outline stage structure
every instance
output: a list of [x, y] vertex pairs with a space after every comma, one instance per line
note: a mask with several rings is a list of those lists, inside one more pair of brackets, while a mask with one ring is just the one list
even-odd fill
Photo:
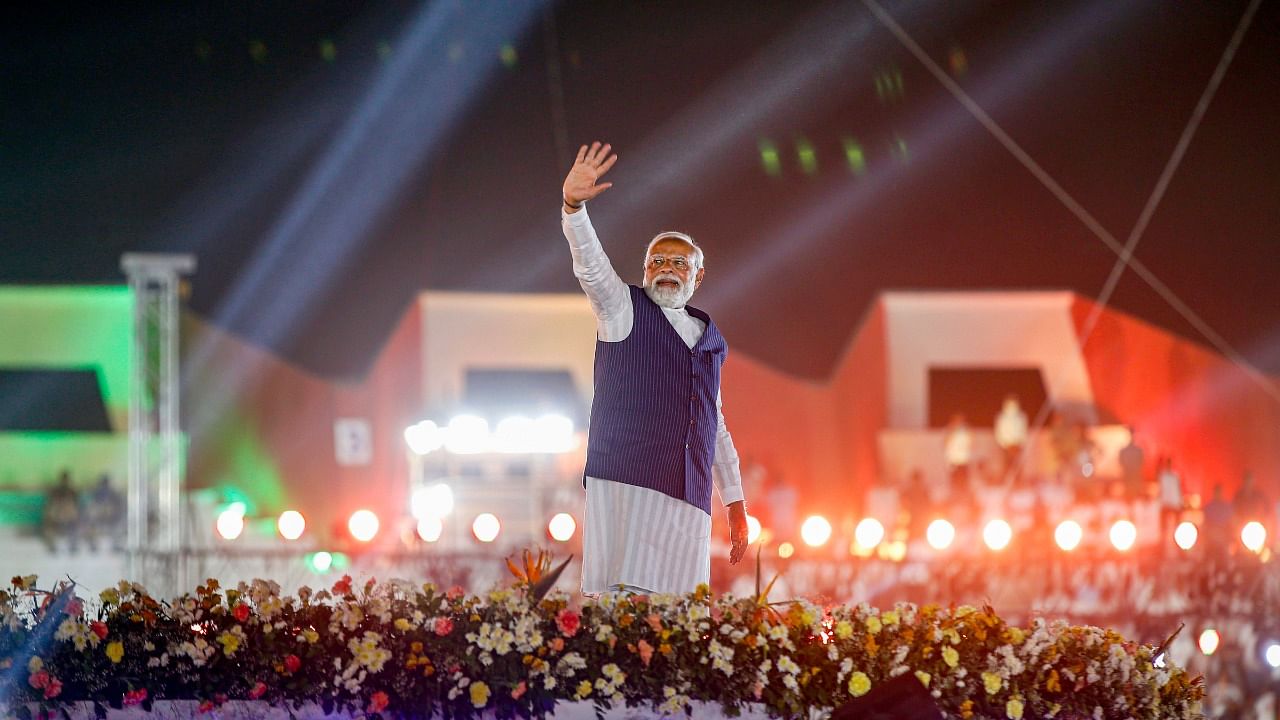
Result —
[[[194, 272], [197, 260], [191, 255], [127, 253], [121, 257], [121, 268], [126, 274], [133, 297], [127, 509], [129, 577], [148, 577], [150, 584], [164, 596], [187, 586], [182, 559], [182, 439], [179, 424], [179, 295], [181, 276]], [[154, 500], [154, 525], [149, 521]]]

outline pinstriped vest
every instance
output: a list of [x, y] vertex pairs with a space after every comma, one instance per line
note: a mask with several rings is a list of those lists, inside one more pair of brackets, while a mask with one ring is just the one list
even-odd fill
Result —
[[706, 323], [706, 331], [691, 350], [660, 309], [640, 287], [630, 286], [634, 320], [629, 337], [619, 342], [597, 341], [594, 368], [595, 394], [591, 414], [585, 475], [647, 488], [689, 503], [711, 514], [712, 470], [717, 423], [716, 400], [720, 383], [720, 371], [727, 354], [727, 344], [706, 312], [686, 306], [687, 312]]

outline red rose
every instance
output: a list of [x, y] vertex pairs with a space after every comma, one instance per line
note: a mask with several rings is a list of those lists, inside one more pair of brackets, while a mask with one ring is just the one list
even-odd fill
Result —
[[105, 640], [109, 632], [109, 630], [106, 624], [100, 621], [94, 621], [90, 623], [90, 630], [101, 640]]
[[259, 699], [267, 690], [267, 685], [263, 682], [259, 681], [249, 692], [248, 695], [250, 699]]
[[50, 677], [47, 684], [44, 689], [44, 699], [51, 699], [58, 696], [61, 692], [62, 688], [62, 684], [58, 679]]
[[140, 704], [146, 700], [148, 693], [145, 687], [137, 690], [124, 693], [123, 704], [126, 706], [131, 706]]
[[201, 714], [205, 714], [211, 712], [215, 707], [213, 702], [208, 700], [204, 700], [199, 706], [197, 711]]
[[50, 678], [49, 673], [43, 669], [29, 676], [29, 683], [33, 688], [42, 689], [48, 685]]
[[559, 612], [556, 618], [556, 622], [559, 629], [566, 637], [572, 637], [578, 632], [580, 625], [581, 617], [576, 611], [566, 608]]
[[245, 603], [239, 603], [233, 608], [232, 613], [237, 621], [243, 623], [248, 619], [251, 613], [250, 609]]
[[437, 635], [442, 637], [450, 634], [454, 627], [452, 619], [447, 617], [436, 618], [434, 625], [434, 631]]
[[455, 585], [446, 592], [446, 597], [450, 600], [456, 600], [464, 594], [464, 590], [461, 586]]
[[377, 691], [371, 697], [367, 712], [373, 713], [380, 712], [388, 706], [389, 702], [389, 697], [384, 691]]
[[344, 596], [352, 594], [352, 578], [348, 575], [344, 575], [341, 579], [332, 586], [332, 591], [334, 595], [340, 596]]
[[293, 654], [289, 654], [284, 660], [284, 666], [287, 672], [291, 674], [296, 673], [301, 667], [302, 663], [299, 657]]

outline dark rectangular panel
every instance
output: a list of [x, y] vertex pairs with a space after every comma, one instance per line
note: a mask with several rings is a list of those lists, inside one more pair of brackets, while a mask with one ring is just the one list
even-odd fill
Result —
[[33, 431], [112, 432], [96, 369], [0, 368], [0, 431]]

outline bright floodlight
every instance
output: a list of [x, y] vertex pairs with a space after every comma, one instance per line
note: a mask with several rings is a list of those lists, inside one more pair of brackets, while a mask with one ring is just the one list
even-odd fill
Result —
[[486, 543], [493, 542], [497, 537], [500, 531], [501, 526], [497, 517], [490, 513], [482, 513], [476, 517], [473, 522], [472, 529], [474, 536], [479, 540]]
[[534, 420], [523, 416], [511, 416], [500, 421], [494, 430], [493, 439], [495, 449], [504, 453], [527, 453], [536, 451], [535, 446], [536, 441]]
[[865, 518], [859, 522], [855, 529], [855, 541], [859, 547], [870, 550], [876, 547], [883, 539], [885, 535], [885, 530], [882, 524], [874, 518]]
[[749, 513], [747, 516], [748, 534], [748, 544], [753, 544], [758, 540], [762, 530], [762, 527], [760, 521]]
[[278, 519], [277, 526], [279, 533], [287, 540], [297, 540], [303, 533], [306, 525], [304, 516], [299, 512], [295, 510], [287, 510], [281, 514]]
[[1241, 540], [1245, 547], [1252, 552], [1256, 553], [1260, 552], [1265, 545], [1267, 534], [1265, 527], [1260, 523], [1256, 521], [1250, 521], [1242, 528], [1241, 535]]
[[548, 414], [540, 417], [533, 423], [533, 433], [535, 452], [548, 453], [564, 453], [573, 450], [576, 446], [576, 441], [573, 422], [566, 416], [555, 414]]
[[1198, 530], [1194, 523], [1187, 521], [1183, 521], [1175, 528], [1174, 536], [1175, 543], [1183, 550], [1191, 550], [1195, 545], [1198, 538]]
[[243, 531], [245, 523], [243, 511], [238, 508], [231, 507], [225, 510], [220, 513], [216, 521], [216, 528], [219, 535], [226, 540], [234, 540], [240, 536]]
[[1111, 542], [1116, 549], [1124, 552], [1132, 549], [1136, 541], [1137, 533], [1136, 525], [1127, 519], [1123, 519], [1115, 522], [1111, 527], [1109, 533], [1109, 537]]
[[435, 542], [439, 540], [442, 534], [443, 528], [442, 520], [438, 517], [430, 516], [426, 516], [418, 520], [416, 530], [419, 537], [426, 542]]
[[486, 452], [489, 448], [490, 442], [488, 423], [484, 418], [472, 415], [459, 415], [450, 420], [447, 429], [444, 446], [447, 451], [457, 454], [474, 454]]
[[1072, 551], [1078, 547], [1082, 539], [1083, 531], [1079, 523], [1073, 520], [1064, 520], [1055, 528], [1054, 538], [1057, 545], [1064, 551]]
[[561, 512], [552, 517], [548, 525], [548, 532], [554, 540], [561, 542], [566, 542], [572, 538], [576, 528], [576, 523], [573, 517], [567, 513]]
[[994, 519], [987, 523], [983, 530], [983, 539], [986, 545], [992, 550], [997, 551], [1002, 550], [1010, 544], [1012, 537], [1012, 528], [1004, 519]]
[[1198, 642], [1200, 648], [1203, 654], [1207, 656], [1214, 654], [1219, 647], [1220, 639], [1219, 633], [1214, 628], [1207, 628], [1200, 634]]
[[348, 522], [348, 528], [352, 536], [357, 540], [363, 542], [369, 542], [377, 535], [380, 525], [378, 517], [373, 512], [362, 508], [351, 515]]
[[1264, 657], [1269, 666], [1273, 668], [1280, 668], [1280, 643], [1271, 643], [1265, 648]]
[[405, 441], [413, 452], [419, 455], [424, 455], [439, 449], [443, 444], [443, 432], [435, 423], [429, 420], [424, 420], [407, 428], [404, 432]]
[[821, 516], [817, 515], [813, 515], [806, 519], [802, 525], [801, 532], [802, 540], [808, 545], [812, 547], [817, 547], [826, 543], [829, 539], [832, 532], [832, 528], [829, 522]]
[[784, 559], [789, 558], [793, 555], [795, 550], [793, 545], [789, 542], [782, 542], [778, 548], [778, 553], [779, 557]]
[[333, 558], [332, 554], [326, 551], [318, 551], [312, 557], [312, 567], [318, 572], [327, 572], [332, 566], [333, 562]]
[[956, 532], [954, 526], [948, 521], [944, 519], [934, 519], [926, 529], [926, 539], [930, 546], [938, 550], [943, 550], [949, 547], [954, 540]]
[[453, 509], [453, 495], [450, 487], [442, 482], [433, 485], [416, 489], [413, 493], [411, 499], [411, 514], [416, 518], [420, 519], [428, 517], [442, 518], [448, 515]]

